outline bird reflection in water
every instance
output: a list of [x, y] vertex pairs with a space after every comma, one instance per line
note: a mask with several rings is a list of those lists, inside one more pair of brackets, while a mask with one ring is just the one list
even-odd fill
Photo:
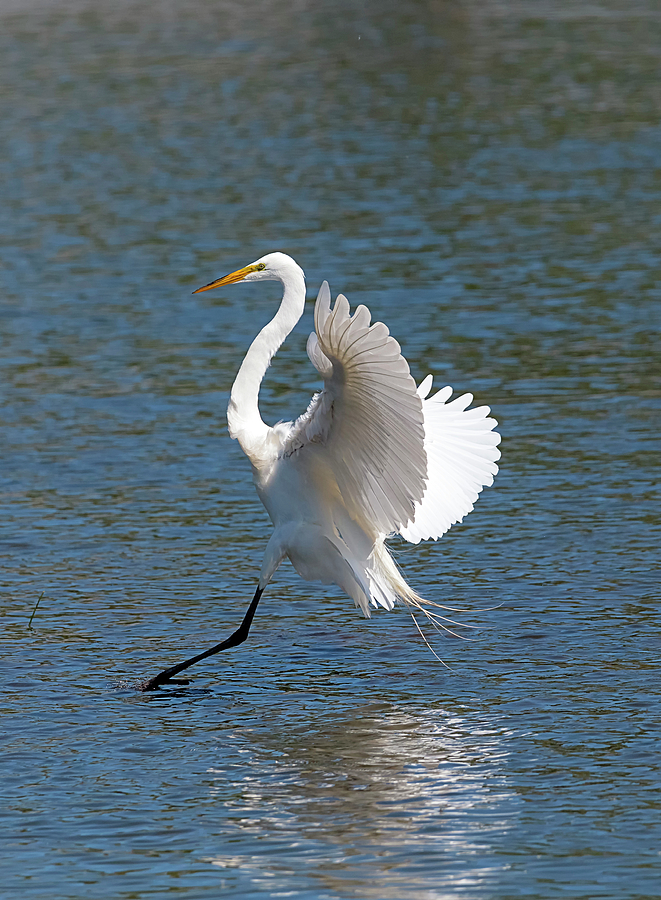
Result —
[[235, 738], [244, 743], [245, 781], [236, 769], [210, 768], [212, 795], [223, 801], [238, 847], [248, 845], [245, 853], [207, 857], [204, 861], [228, 870], [240, 868], [243, 877], [252, 873], [256, 883], [267, 878], [271, 890], [291, 885], [296, 873], [317, 879], [321, 890], [351, 891], [352, 896], [388, 900], [454, 897], [457, 886], [486, 885], [503, 869], [493, 851], [518, 819], [518, 798], [508, 789], [502, 766], [507, 754], [503, 730], [441, 713], [398, 708], [385, 704], [372, 704], [336, 720], [335, 727], [318, 734], [308, 715], [291, 727], [278, 727], [275, 723], [234, 733]]

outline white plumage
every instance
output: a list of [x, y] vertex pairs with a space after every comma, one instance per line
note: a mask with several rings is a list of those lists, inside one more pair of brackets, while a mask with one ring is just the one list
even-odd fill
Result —
[[315, 329], [308, 341], [308, 356], [325, 383], [300, 419], [270, 428], [262, 422], [257, 403], [259, 387], [272, 356], [303, 313], [305, 292], [303, 272], [290, 257], [275, 252], [207, 287], [236, 281], [279, 279], [285, 290], [279, 311], [253, 342], [233, 386], [228, 415], [229, 429], [251, 461], [258, 492], [274, 524], [261, 572], [260, 586], [263, 590], [285, 555], [304, 579], [338, 584], [368, 616], [370, 606], [391, 608], [397, 598], [419, 605], [421, 598], [407, 586], [386, 548], [385, 537], [398, 532], [410, 542], [439, 537], [470, 511], [482, 487], [492, 483], [497, 467], [499, 437], [487, 407], [469, 410], [470, 393], [448, 403], [452, 390], [445, 388], [429, 398], [431, 375], [417, 389], [399, 345], [382, 323], [370, 324], [369, 309], [359, 305], [352, 316], [347, 298], [339, 294], [332, 306], [329, 285], [323, 282], [315, 306]]
[[497, 424], [495, 419], [489, 417], [490, 408], [486, 406], [468, 409], [474, 395], [468, 393], [448, 402], [453, 390], [448, 385], [428, 398], [432, 385], [432, 376], [428, 375], [417, 389], [423, 401], [423, 410], [425, 435], [424, 448], [427, 457], [428, 477], [424, 494], [421, 500], [416, 502], [413, 520], [399, 532], [405, 539], [413, 543], [428, 539], [437, 539], [472, 510], [482, 488], [492, 484], [498, 469], [500, 435], [493, 430]]
[[275, 527], [265, 551], [257, 591], [242, 625], [229, 639], [144, 683], [144, 691], [172, 681], [172, 675], [208, 656], [245, 640], [260, 596], [285, 556], [304, 579], [339, 585], [368, 616], [372, 607], [392, 608], [397, 598], [437, 619], [426, 607], [438, 605], [424, 600], [407, 585], [384, 544], [387, 537], [398, 532], [409, 542], [439, 537], [471, 511], [480, 491], [496, 475], [499, 437], [487, 406], [469, 410], [471, 393], [450, 401], [452, 390], [447, 386], [430, 397], [431, 375], [417, 388], [397, 342], [382, 323], [370, 324], [370, 310], [361, 305], [351, 315], [348, 300], [339, 294], [332, 306], [329, 285], [323, 282], [315, 305], [315, 331], [308, 340], [308, 356], [324, 381], [324, 389], [313, 398], [306, 412], [294, 422], [268, 426], [261, 419], [258, 404], [259, 387], [272, 358], [303, 313], [305, 301], [305, 275], [293, 259], [275, 252], [202, 288], [197, 292], [240, 281], [279, 280], [285, 289], [278, 312], [251, 343], [232, 388], [228, 412], [228, 429], [251, 461], [257, 491]]

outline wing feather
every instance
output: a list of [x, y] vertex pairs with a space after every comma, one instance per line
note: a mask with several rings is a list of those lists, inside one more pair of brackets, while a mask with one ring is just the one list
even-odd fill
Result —
[[422, 402], [399, 345], [382, 323], [371, 324], [369, 309], [360, 305], [351, 316], [349, 303], [343, 295], [338, 295], [332, 308], [329, 284], [323, 282], [315, 307], [315, 332], [308, 340], [308, 355], [324, 380], [324, 389], [313, 400], [305, 415], [295, 422], [283, 452], [314, 454], [317, 461], [331, 470], [349, 514], [370, 534], [387, 534], [399, 530], [412, 520], [416, 502], [422, 499], [427, 478]]
[[468, 409], [473, 399], [472, 394], [465, 394], [448, 403], [453, 390], [446, 386], [428, 399], [432, 381], [429, 375], [417, 389], [423, 400], [425, 443], [428, 465], [428, 480], [425, 493], [421, 501], [417, 502], [413, 521], [399, 531], [412, 544], [427, 539], [436, 539], [473, 509], [473, 505], [483, 487], [491, 485], [498, 468], [500, 434], [494, 431], [497, 421], [489, 416], [490, 408], [485, 406]]

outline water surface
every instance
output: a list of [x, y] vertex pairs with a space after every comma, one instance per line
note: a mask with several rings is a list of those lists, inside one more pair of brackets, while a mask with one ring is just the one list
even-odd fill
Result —
[[[7, 896], [28, 898], [267, 897], [397, 900], [656, 897], [661, 876], [659, 798], [659, 523], [661, 135], [661, 16], [655, 4], [639, 2], [378, 2], [52, 2], [2, 6], [0, 36], [1, 469], [3, 883]], [[337, 590], [306, 585], [284, 565], [262, 602], [249, 643], [198, 668], [189, 687], [142, 696], [132, 684], [227, 635], [240, 619], [252, 594], [270, 527], [254, 493], [247, 464], [227, 434], [224, 415], [230, 384], [252, 336], [276, 309], [278, 285], [256, 285], [193, 296], [190, 290], [275, 248], [292, 254], [306, 268], [311, 301], [323, 277], [390, 326], [419, 380], [428, 373], [492, 406], [504, 436], [502, 471], [470, 516], [435, 545], [392, 544], [407, 578], [424, 596], [462, 608], [471, 642], [426, 632], [448, 669], [434, 659], [403, 610], [362, 620]], [[265, 420], [288, 418], [303, 410], [318, 382], [304, 352], [312, 305], [270, 370], [262, 395]]]

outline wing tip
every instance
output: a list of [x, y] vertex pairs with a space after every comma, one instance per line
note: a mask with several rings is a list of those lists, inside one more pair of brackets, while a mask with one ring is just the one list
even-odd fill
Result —
[[422, 401], [428, 397], [433, 385], [433, 378], [432, 374], [428, 374], [423, 380], [417, 388], [417, 392]]

